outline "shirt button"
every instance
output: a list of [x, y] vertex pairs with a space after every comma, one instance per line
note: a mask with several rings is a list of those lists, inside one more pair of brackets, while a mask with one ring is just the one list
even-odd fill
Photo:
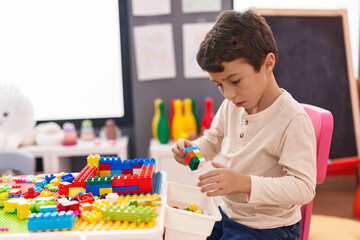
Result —
[[244, 136], [244, 134], [242, 132], [240, 135], [240, 138], [243, 138]]
[[249, 121], [247, 119], [245, 122], [245, 125], [248, 125]]

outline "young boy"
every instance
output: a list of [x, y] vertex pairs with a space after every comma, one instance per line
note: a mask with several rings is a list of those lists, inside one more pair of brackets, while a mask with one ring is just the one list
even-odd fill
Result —
[[207, 160], [211, 160], [217, 153], [221, 154], [221, 163], [212, 162], [214, 169], [200, 176], [198, 186], [209, 196], [221, 196], [220, 210], [222, 215], [222, 220], [216, 223], [209, 239], [265, 239], [300, 239], [301, 206], [311, 201], [315, 195], [316, 175], [316, 139], [311, 121], [301, 105], [287, 92], [277, 85], [273, 72], [277, 56], [277, 47], [271, 30], [264, 19], [254, 11], [239, 12], [227, 10], [221, 13], [201, 44], [197, 56], [197, 60], [201, 68], [209, 74], [211, 82], [215, 83], [225, 98], [212, 122], [211, 128], [205, 131], [204, 136], [192, 142], [184, 139], [179, 139], [172, 148], [175, 160], [185, 165], [184, 155], [186, 147], [197, 146]]

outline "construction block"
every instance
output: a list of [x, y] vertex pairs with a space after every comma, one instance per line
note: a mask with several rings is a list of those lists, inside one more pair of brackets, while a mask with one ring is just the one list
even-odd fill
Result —
[[68, 183], [74, 182], [72, 181], [76, 178], [70, 173], [69, 173], [67, 174], [66, 174], [60, 177], [61, 181], [64, 182], [70, 182]]
[[100, 170], [99, 172], [99, 176], [111, 176], [111, 170]]
[[103, 208], [105, 208], [111, 205], [112, 204], [108, 201], [104, 199], [99, 199], [101, 200], [96, 200], [94, 204], [93, 205], [93, 210], [95, 210], [101, 212]]
[[100, 176], [102, 177], [95, 176], [94, 178], [90, 177], [88, 177], [86, 181], [86, 185], [106, 185], [110, 184], [110, 188], [111, 187], [112, 181], [112, 179], [110, 175], [106, 176]]
[[57, 205], [57, 209], [59, 212], [62, 211], [79, 211], [79, 208], [80, 206], [78, 201], [72, 200], [74, 201], [71, 201], [63, 203]]
[[133, 175], [129, 174], [125, 175], [126, 174], [121, 174], [120, 176], [116, 175], [115, 174], [112, 178], [112, 186], [114, 187], [131, 186], [138, 186], [139, 184], [139, 177], [137, 174]]
[[17, 215], [19, 219], [27, 219], [28, 217], [31, 213], [30, 209], [30, 205], [28, 201], [24, 200], [23, 200], [19, 202], [18, 201], [17, 210]]
[[46, 206], [40, 206], [40, 211], [41, 213], [52, 212], [57, 212], [57, 206], [55, 205], [50, 205]]
[[98, 211], [93, 210], [91, 211], [85, 211], [81, 213], [81, 218], [85, 220], [86, 222], [91, 223], [95, 223], [100, 221], [101, 219], [102, 221], [102, 213]]
[[72, 184], [73, 184], [73, 187], [81, 187], [86, 188], [85, 180], [86, 182], [86, 180], [89, 176], [94, 177], [96, 176], [97, 172], [97, 167], [95, 166], [91, 166], [87, 165], [77, 176], [74, 180]]
[[86, 192], [86, 190], [84, 188], [80, 187], [70, 187], [69, 190], [68, 196], [73, 197], [79, 193], [80, 192]]
[[61, 182], [61, 184], [60, 182], [58, 186], [59, 190], [59, 194], [62, 195], [69, 195], [69, 188], [73, 187], [72, 186], [72, 183], [66, 182]]
[[75, 223], [75, 216], [73, 212], [74, 211], [62, 212], [64, 211], [60, 212], [46, 213], [31, 214], [28, 218], [28, 231], [39, 231], [54, 230], [67, 229], [71, 229], [74, 227]]
[[108, 170], [110, 170], [110, 163], [100, 163], [99, 166], [99, 171]]
[[190, 147], [185, 149], [186, 151], [184, 158], [186, 162], [189, 166], [192, 171], [197, 169], [200, 164], [201, 163], [205, 162], [205, 160], [203, 156], [197, 147]]
[[125, 186], [121, 187], [114, 187], [112, 188], [113, 192], [129, 191], [134, 190], [139, 190], [139, 186]]
[[106, 199], [108, 201], [112, 204], [114, 204], [118, 201], [119, 197], [120, 196], [116, 193], [112, 192], [112, 193], [107, 194]]
[[136, 223], [147, 222], [159, 215], [158, 214], [154, 212], [152, 208], [149, 206], [144, 207], [142, 206], [114, 206], [112, 205], [102, 210], [103, 218], [107, 221], [111, 220], [118, 221], [131, 221]]
[[132, 161], [128, 160], [124, 160], [122, 163], [122, 170], [131, 170], [133, 169], [133, 165]]
[[99, 194], [100, 196], [104, 195], [108, 193], [112, 193], [113, 191], [112, 187], [108, 187], [110, 188], [99, 188]]
[[142, 166], [144, 162], [144, 159], [142, 158], [138, 159], [136, 157], [133, 161], [133, 169], [140, 169]]
[[95, 202], [95, 200], [92, 194], [93, 193], [85, 193], [87, 194], [79, 195], [77, 198], [77, 199], [80, 203], [84, 203], [87, 202], [91, 204]]
[[133, 169], [123, 169], [122, 172], [122, 174], [131, 174], [132, 176], [133, 172]]
[[55, 178], [50, 181], [49, 186], [59, 186], [59, 185], [61, 182], [62, 181], [57, 178]]
[[98, 154], [92, 154], [88, 156], [87, 159], [87, 164], [90, 165], [88, 164], [97, 165], [98, 167], [99, 163], [99, 159], [102, 157]]
[[13, 189], [9, 192], [9, 195], [14, 195], [14, 196], [19, 194], [20, 196], [22, 194], [22, 190], [17, 188]]
[[116, 175], [120, 176], [122, 173], [123, 175], [122, 170], [120, 170], [112, 169], [111, 171], [111, 175], [112, 177]]
[[92, 211], [92, 204], [91, 204], [87, 202], [82, 202], [84, 203], [78, 203], [80, 204], [80, 208], [81, 212], [86, 211]]
[[53, 174], [49, 174], [51, 175], [45, 175], [44, 178], [47, 182], [49, 184], [52, 179], [56, 178], [57, 177]]
[[22, 198], [14, 198], [16, 199], [11, 199], [4, 202], [4, 212], [10, 213], [15, 211], [12, 211], [12, 209], [17, 209], [18, 203], [24, 201], [24, 199]]
[[39, 179], [35, 181], [35, 187], [38, 187], [43, 188], [47, 182], [45, 179]]

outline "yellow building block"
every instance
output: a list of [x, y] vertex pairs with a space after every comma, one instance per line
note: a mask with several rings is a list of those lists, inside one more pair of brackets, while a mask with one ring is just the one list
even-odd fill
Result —
[[20, 219], [27, 219], [28, 217], [31, 213], [30, 208], [30, 204], [27, 200], [23, 200], [23, 201], [18, 202], [17, 211], [17, 215], [19, 218]]
[[49, 184], [49, 188], [51, 186], [59, 186], [59, 183], [62, 181], [57, 178], [55, 178], [51, 180]]
[[111, 176], [111, 170], [101, 170], [100, 172], [99, 170], [99, 175], [102, 176]]
[[99, 160], [101, 156], [98, 154], [92, 154], [88, 156], [87, 159], [87, 164], [89, 164], [93, 165], [93, 164], [98, 166], [99, 164]]
[[8, 192], [4, 192], [0, 194], [0, 199], [4, 199], [8, 198], [10, 194]]
[[74, 187], [76, 188], [69, 188], [69, 196], [72, 197], [73, 197], [81, 191], [84, 193], [86, 193], [86, 190], [84, 188], [78, 187]]
[[101, 209], [109, 206], [111, 203], [105, 199], [99, 199], [101, 200], [96, 200], [94, 204], [93, 205], [93, 209], [100, 212], [102, 211]]
[[98, 211], [93, 210], [91, 211], [85, 211], [81, 213], [81, 218], [89, 223], [95, 223], [101, 220], [102, 220], [102, 213]]
[[112, 193], [112, 188], [99, 188], [99, 194], [102, 195], [106, 194], [107, 193]]

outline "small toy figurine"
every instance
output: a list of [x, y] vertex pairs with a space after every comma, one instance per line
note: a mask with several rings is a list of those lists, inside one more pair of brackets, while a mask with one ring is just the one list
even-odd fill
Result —
[[80, 136], [82, 140], [91, 140], [95, 139], [95, 135], [93, 127], [92, 122], [91, 120], [83, 120], [81, 124], [81, 131]]
[[108, 119], [105, 124], [105, 128], [106, 136], [107, 140], [117, 140], [115, 139], [119, 136], [117, 136], [116, 125], [115, 121], [112, 119]]
[[205, 160], [203, 156], [197, 147], [195, 147], [185, 148], [186, 152], [184, 158], [187, 163], [192, 171], [197, 169], [198, 167], [201, 163], [205, 162]]
[[76, 145], [77, 143], [77, 138], [78, 138], [76, 129], [74, 124], [69, 122], [67, 122], [63, 124], [64, 136], [62, 143], [62, 145], [67, 146]]

